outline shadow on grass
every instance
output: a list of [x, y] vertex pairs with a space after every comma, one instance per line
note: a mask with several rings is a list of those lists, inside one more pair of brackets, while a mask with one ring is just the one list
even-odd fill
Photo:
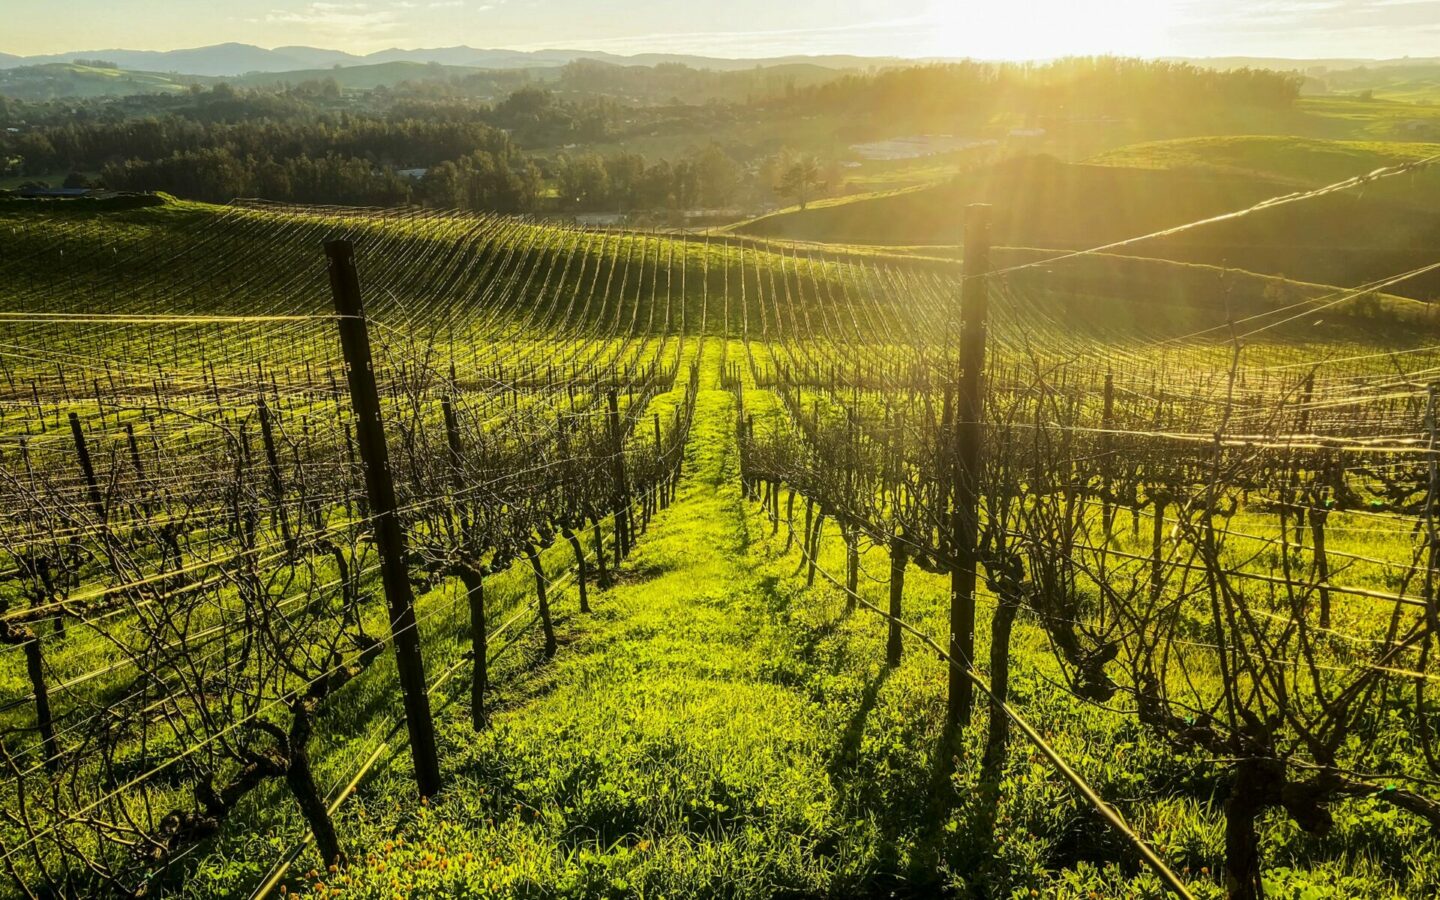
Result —
[[832, 781], [838, 780], [855, 767], [858, 762], [867, 721], [876, 705], [880, 690], [889, 677], [891, 671], [889, 667], [884, 667], [867, 681], [858, 704], [842, 732], [838, 743], [839, 751], [830, 763], [829, 768]]

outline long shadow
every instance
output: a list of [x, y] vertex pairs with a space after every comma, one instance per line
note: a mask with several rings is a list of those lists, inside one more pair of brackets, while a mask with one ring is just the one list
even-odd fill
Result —
[[[795, 601], [807, 595], [807, 591], [789, 591], [781, 589], [782, 581], [778, 576], [766, 575], [759, 580], [757, 586], [760, 596], [764, 598], [771, 615], [788, 631], [800, 635], [792, 647], [798, 660], [808, 667], [817, 668], [821, 649], [839, 630], [850, 615], [848, 611], [821, 624], [812, 626], [807, 622], [794, 620], [791, 610]], [[847, 667], [843, 657], [837, 657], [829, 668], [833, 674]]]
[[[906, 820], [889, 823], [895, 830], [894, 839], [909, 833], [914, 842], [912, 854], [908, 862], [906, 876], [912, 883], [934, 885], [934, 873], [940, 869], [942, 862], [951, 865], [976, 865], [982, 849], [972, 848], [957, 858], [955, 854], [955, 836], [947, 828], [953, 812], [965, 805], [966, 798], [957, 791], [953, 778], [965, 762], [964, 730], [947, 725], [936, 738], [930, 757], [930, 767], [918, 781], [917, 788], [923, 783], [923, 796], [915, 797], [914, 811]], [[968, 832], [970, 823], [961, 821], [961, 828]]]
[[886, 666], [867, 682], [860, 701], [841, 734], [838, 753], [831, 761], [828, 768], [832, 782], [840, 782], [846, 771], [853, 768], [858, 762], [866, 723], [876, 704], [879, 692], [890, 675], [891, 669]]
[[[798, 646], [797, 651], [801, 659], [808, 665], [815, 665], [821, 648], [839, 629], [843, 621], [843, 616], [829, 621], [810, 630], [803, 641]], [[844, 667], [838, 663], [832, 666], [832, 671], [837, 671]]]
[[838, 756], [829, 767], [831, 779], [841, 797], [844, 814], [873, 821], [879, 836], [876, 845], [878, 853], [874, 868], [848, 886], [847, 895], [901, 898], [938, 896], [943, 890], [942, 863], [978, 869], [978, 849], [955, 856], [953, 844], [956, 836], [945, 829], [952, 811], [963, 801], [950, 779], [962, 744], [956, 735], [941, 734], [933, 745], [930, 766], [913, 768], [905, 777], [886, 776], [890, 786], [883, 789], [871, 781], [860, 754], [865, 720], [877, 706], [879, 692], [891, 673], [885, 668], [868, 682], [860, 703], [839, 741]]
[[[987, 847], [961, 839], [964, 846], [956, 853], [956, 835], [945, 827], [957, 809], [971, 805], [957, 790], [952, 777], [968, 755], [963, 733], [948, 731], [938, 735], [927, 762], [877, 778], [867, 770], [863, 747], [866, 724], [880, 704], [880, 692], [893, 673], [887, 665], [867, 678], [856, 706], [838, 735], [833, 757], [826, 764], [827, 774], [838, 796], [842, 816], [873, 822], [879, 837], [876, 843], [879, 854], [872, 869], [839, 883], [838, 896], [933, 897], [943, 889], [942, 862], [980, 870]], [[783, 590], [784, 578], [767, 575], [758, 586], [772, 617], [798, 638], [792, 648], [803, 667], [813, 673], [822, 668], [850, 671], [857, 661], [844, 652], [825, 660], [824, 647], [855, 612], [848, 609], [815, 626], [792, 617], [792, 605], [813, 592]], [[961, 827], [968, 835], [974, 816], [962, 813]], [[799, 572], [805, 570], [802, 555]]]
[[491, 680], [487, 694], [487, 710], [492, 716], [498, 712], [515, 709], [534, 702], [554, 692], [561, 682], [550, 676], [555, 660], [563, 657], [568, 649], [586, 636], [585, 618], [577, 613], [557, 612], [554, 619], [557, 649], [554, 657], [545, 655], [537, 618], [530, 620], [502, 640], [491, 656]]
[[1005, 762], [1008, 757], [1010, 741], [1006, 741], [1000, 748], [988, 748], [982, 757], [979, 784], [979, 801], [975, 812], [976, 832], [981, 835], [994, 835], [1000, 800], [1000, 785]]
[[937, 738], [932, 755], [928, 781], [929, 787], [929, 803], [927, 811], [927, 838], [937, 838], [945, 820], [961, 799], [953, 784], [953, 778], [963, 764], [964, 742], [962, 729], [947, 723]]

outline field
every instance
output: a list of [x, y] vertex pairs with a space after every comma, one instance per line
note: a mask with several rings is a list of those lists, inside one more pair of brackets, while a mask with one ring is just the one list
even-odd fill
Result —
[[121, 97], [139, 94], [179, 94], [187, 90], [191, 84], [204, 83], [207, 79], [93, 66], [76, 63], [53, 63], [14, 69], [0, 69], [0, 94], [26, 100], [40, 101], [63, 98]]
[[[1365, 172], [1433, 156], [1440, 151], [1440, 145], [1421, 142], [1332, 141], [1276, 136], [1197, 138], [1132, 145], [1098, 156], [1090, 161], [1104, 165], [1153, 169], [1195, 169], [1237, 173], [1259, 179], [1293, 183], [1297, 187], [1320, 187]], [[1406, 195], [1423, 202], [1427, 194], [1414, 198], [1417, 180], [1426, 189], [1429, 173], [1421, 172], [1400, 190], [1387, 185], [1376, 186], [1387, 194]]]
[[[1402, 165], [1435, 156], [1440, 145], [1410, 142], [1336, 141], [1267, 136], [1226, 136], [1139, 143], [1118, 148], [1077, 164], [1042, 155], [1007, 158], [934, 184], [817, 203], [806, 210], [789, 209], [731, 227], [734, 233], [758, 237], [857, 244], [954, 246], [959, 240], [963, 207], [975, 201], [996, 205], [995, 242], [1010, 248], [1086, 249], [1241, 209], [1269, 198], [1330, 183], [1387, 166]], [[1440, 178], [1432, 167], [1298, 205], [1284, 206], [1125, 248], [1132, 255], [1224, 267], [1326, 284], [1358, 284], [1432, 260], [1430, 250], [1440, 226], [1435, 210], [1440, 197]], [[1440, 292], [1440, 280], [1424, 276], [1396, 290], [1408, 296], [1429, 300]]]
[[[1438, 482], [1433, 457], [1440, 323], [1430, 305], [1385, 286], [1351, 290], [1110, 254], [1061, 259], [989, 246], [976, 224], [963, 248], [871, 247], [559, 228], [499, 217], [269, 205], [35, 203], [0, 203], [0, 765], [0, 869], [13, 896], [663, 896], [1254, 897], [1428, 897], [1440, 892], [1440, 769], [1433, 749]], [[1267, 154], [1247, 145], [1214, 166], [1226, 200], [1249, 200]], [[1087, 168], [1177, 169], [1204, 147], [1156, 145]]]

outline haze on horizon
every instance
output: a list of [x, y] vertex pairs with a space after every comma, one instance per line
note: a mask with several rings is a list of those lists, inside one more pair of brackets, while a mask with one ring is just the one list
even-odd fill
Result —
[[1386, 58], [1440, 55], [1440, 0], [1094, 0], [1012, 0], [981, 3], [970, 0], [798, 0], [784, 5], [768, 0], [730, 0], [722, 5], [653, 0], [234, 0], [222, 4], [173, 0], [63, 0], [5, 0], [0, 51], [24, 56], [105, 49], [168, 50], [236, 41], [264, 46], [308, 45], [363, 54], [383, 49], [467, 45], [486, 48], [603, 50], [623, 54], [665, 52], [745, 58], [798, 54], [1025, 59], [1109, 53], [1142, 56], [1257, 56], [1295, 58]]

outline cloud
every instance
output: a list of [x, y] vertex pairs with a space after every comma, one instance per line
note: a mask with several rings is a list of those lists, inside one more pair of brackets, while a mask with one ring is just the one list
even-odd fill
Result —
[[886, 20], [851, 23], [803, 28], [653, 32], [610, 37], [547, 38], [543, 41], [517, 45], [517, 49], [539, 50], [560, 46], [582, 46], [589, 49], [626, 53], [651, 52], [733, 54], [738, 57], [796, 53], [821, 54], [835, 52], [865, 52], [857, 46], [857, 39], [868, 42], [897, 35], [919, 35], [932, 24], [927, 16], [904, 16]]
[[[742, 57], [836, 53], [1022, 58], [1105, 52], [1173, 56], [1247, 55], [1307, 58], [1439, 55], [1440, 0], [1102, 0], [1090, 4], [1066, 0], [1011, 0], [993, 5], [964, 0], [802, 0], [787, 5], [770, 0], [733, 0], [704, 4], [691, 0], [227, 0], [248, 15], [244, 38], [267, 45], [308, 43], [366, 53], [388, 46], [448, 46], [459, 44], [536, 49], [562, 47], [620, 52], [669, 52]], [[44, 0], [0, 0], [4, 4]]]
[[1182, 0], [1180, 21], [1173, 33], [1179, 52], [1275, 55], [1297, 57], [1387, 58], [1419, 53], [1435, 55], [1432, 35], [1440, 24], [1440, 0]]
[[314, 2], [295, 10], [273, 9], [264, 17], [265, 24], [296, 26], [315, 34], [344, 39], [384, 36], [398, 31], [401, 26], [400, 5], [389, 8], [376, 8], [367, 3]]
[[447, 41], [452, 44], [461, 23], [473, 23], [474, 16], [504, 7], [510, 0], [347, 0], [293, 0], [290, 5], [272, 7], [265, 14], [239, 20], [263, 27], [273, 35], [266, 39], [271, 43], [294, 43], [302, 38], [307, 42], [362, 53], [400, 44], [438, 45]]

